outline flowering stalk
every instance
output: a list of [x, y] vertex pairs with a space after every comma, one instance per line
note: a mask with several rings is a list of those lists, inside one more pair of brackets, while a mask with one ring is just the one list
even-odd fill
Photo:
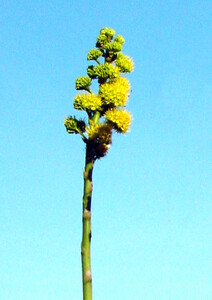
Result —
[[[131, 114], [125, 109], [128, 99], [130, 91], [130, 82], [121, 74], [132, 72], [134, 67], [132, 59], [122, 53], [122, 47], [125, 41], [121, 34], [114, 37], [115, 33], [113, 29], [105, 27], [101, 29], [96, 41], [96, 48], [90, 50], [87, 56], [87, 60], [92, 60], [96, 63], [87, 67], [87, 76], [82, 76], [77, 78], [75, 84], [76, 90], [84, 90], [84, 93], [77, 94], [74, 98], [74, 108], [78, 110], [84, 110], [87, 114], [87, 122], [72, 116], [66, 118], [64, 124], [68, 133], [73, 134], [79, 134], [86, 145], [86, 150], [84, 176], [84, 187], [83, 202], [82, 221], [83, 225], [81, 250], [82, 266], [83, 300], [92, 300], [92, 283], [90, 253], [91, 233], [91, 202], [93, 185], [92, 180], [93, 167], [96, 160], [104, 157], [107, 153], [112, 143], [112, 132], [115, 131], [119, 133], [128, 133], [131, 122]], [[92, 80], [98, 80], [99, 86], [97, 95], [90, 88]]]
[[91, 300], [92, 298], [92, 285], [91, 268], [90, 253], [91, 231], [91, 207], [92, 185], [92, 175], [94, 163], [94, 159], [90, 153], [89, 145], [87, 145], [86, 150], [86, 157], [84, 175], [84, 184], [83, 207], [83, 213], [82, 211], [83, 219], [83, 231], [81, 248], [82, 270], [83, 291], [84, 299]]

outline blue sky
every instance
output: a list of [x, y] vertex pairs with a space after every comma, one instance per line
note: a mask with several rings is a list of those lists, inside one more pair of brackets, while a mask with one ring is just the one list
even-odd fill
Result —
[[134, 59], [136, 69], [128, 77], [133, 87], [128, 107], [134, 119], [130, 133], [126, 136], [114, 135], [112, 147], [107, 157], [96, 163], [94, 173], [94, 187], [92, 209], [92, 249], [93, 299], [100, 300], [141, 300], [207, 300], [212, 299], [212, 151], [211, 133], [212, 129], [212, 18], [212, 1], [189, 0], [161, 1], [111, 1], [1, 1], [0, 32], [0, 104], [1, 169], [0, 184], [0, 299], [5, 300], [82, 300], [80, 247], [81, 235], [82, 172], [84, 165], [84, 145], [78, 136], [71, 136], [66, 133], [63, 123], [65, 116], [72, 114], [84, 116], [73, 110], [72, 100], [76, 92], [74, 88], [75, 77], [86, 74], [87, 63], [86, 58], [87, 52], [94, 46], [96, 37], [103, 26], [111, 27], [124, 36], [126, 41], [123, 51]]

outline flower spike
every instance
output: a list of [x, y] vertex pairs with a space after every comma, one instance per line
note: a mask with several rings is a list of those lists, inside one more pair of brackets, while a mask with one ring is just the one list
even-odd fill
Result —
[[[88, 52], [87, 57], [88, 61], [93, 61], [93, 64], [87, 67], [87, 76], [81, 76], [76, 78], [75, 85], [77, 92], [73, 100], [73, 106], [79, 113], [86, 112], [86, 121], [70, 116], [65, 119], [64, 125], [69, 134], [79, 134], [86, 145], [84, 177], [83, 210], [82, 220], [83, 224], [81, 250], [82, 268], [83, 300], [92, 300], [92, 282], [90, 256], [91, 230], [91, 204], [93, 184], [92, 179], [93, 168], [96, 161], [106, 156], [112, 143], [112, 136], [114, 132], [125, 134], [129, 131], [132, 120], [132, 116], [126, 109], [131, 87], [129, 81], [124, 75], [133, 71], [134, 67], [133, 60], [128, 56], [122, 53], [122, 49], [126, 39], [121, 35], [115, 35], [115, 30], [108, 27], [104, 27], [100, 31], [97, 37], [95, 47]], [[95, 88], [97, 84], [97, 94], [91, 90], [91, 84], [96, 80]]]

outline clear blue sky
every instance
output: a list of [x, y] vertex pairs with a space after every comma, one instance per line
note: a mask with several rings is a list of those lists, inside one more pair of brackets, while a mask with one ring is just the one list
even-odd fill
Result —
[[27, 1], [7, 0], [0, 3], [0, 135], [1, 143], [0, 162], [1, 166], [0, 191], [0, 300], [81, 300], [81, 260], [80, 255], [81, 223], [82, 172], [84, 164], [84, 145], [78, 136], [71, 136], [66, 133], [63, 123], [65, 116], [75, 113], [72, 105], [75, 77], [86, 74], [87, 65], [86, 54], [93, 46], [100, 29], [105, 26], [111, 27], [124, 36], [126, 41], [123, 51], [135, 59], [135, 71], [128, 76], [133, 87], [128, 108], [132, 112], [134, 120], [130, 133], [125, 136], [115, 135], [112, 147], [107, 157], [96, 163], [94, 174], [94, 188], [92, 210], [92, 261], [94, 300], [212, 300], [212, 139], [212, 2], [202, 0], [98, 1]]

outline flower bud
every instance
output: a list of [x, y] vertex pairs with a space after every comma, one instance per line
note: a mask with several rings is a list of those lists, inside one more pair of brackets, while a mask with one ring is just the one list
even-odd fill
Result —
[[117, 78], [119, 75], [119, 69], [111, 64], [107, 63], [106, 63], [103, 65], [101, 64], [94, 67], [93, 66], [93, 71], [96, 77], [104, 79], [113, 78]]
[[111, 28], [105, 27], [100, 30], [100, 34], [105, 35], [112, 38], [115, 34], [115, 30], [114, 30]]
[[91, 50], [90, 50], [87, 56], [87, 60], [97, 60], [102, 54], [103, 53], [99, 50], [97, 49], [93, 49]]
[[110, 52], [114, 53], [119, 52], [122, 50], [122, 44], [116, 41], [115, 41], [111, 43], [108, 43], [106, 44], [105, 49], [109, 51]]
[[125, 40], [123, 36], [121, 35], [117, 35], [114, 40], [114, 41], [119, 43], [123, 45], [125, 42]]
[[94, 69], [94, 66], [92, 65], [93, 66], [88, 66], [87, 71], [88, 76], [92, 79], [96, 79], [97, 78], [97, 74], [96, 76]]
[[72, 116], [68, 117], [67, 117], [64, 122], [64, 126], [65, 126], [68, 133], [71, 134], [75, 133], [76, 134], [80, 132], [78, 131], [85, 132], [85, 122], [82, 120], [78, 120], [74, 117], [70, 117]]
[[105, 46], [108, 42], [108, 37], [106, 35], [102, 34], [100, 34], [97, 38], [97, 40], [96, 47], [100, 48], [104, 48]]
[[90, 85], [91, 85], [91, 78], [90, 78], [87, 76], [80, 76], [82, 77], [78, 77], [76, 80], [75, 85], [75, 89], [78, 90], [88, 90]]

